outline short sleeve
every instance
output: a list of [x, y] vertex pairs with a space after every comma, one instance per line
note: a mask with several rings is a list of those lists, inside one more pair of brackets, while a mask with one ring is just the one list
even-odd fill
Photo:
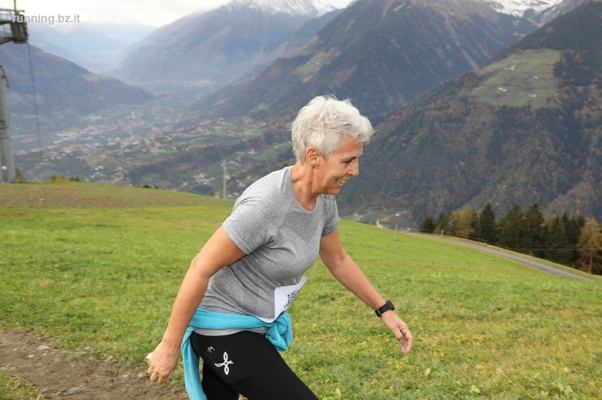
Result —
[[249, 254], [258, 248], [268, 243], [273, 240], [275, 230], [271, 226], [274, 222], [274, 210], [270, 210], [270, 203], [258, 197], [250, 196], [252, 197], [240, 198], [237, 202], [231, 215], [224, 221], [223, 226], [225, 231], [229, 237], [245, 254]]
[[325, 196], [326, 208], [326, 216], [327, 218], [324, 227], [322, 231], [322, 237], [328, 236], [332, 233], [338, 228], [339, 222], [339, 218], [337, 205], [336, 200], [334, 196]]

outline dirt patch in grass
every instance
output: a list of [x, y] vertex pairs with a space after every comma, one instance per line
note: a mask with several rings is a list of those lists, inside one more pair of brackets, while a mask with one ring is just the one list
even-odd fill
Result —
[[0, 208], [106, 208], [172, 206], [219, 205], [232, 204], [232, 201], [224, 200], [188, 193], [160, 190], [78, 182], [38, 182], [34, 183], [12, 184], [0, 183]]
[[66, 398], [74, 400], [154, 399], [161, 400], [170, 399], [174, 400], [187, 399], [184, 388], [152, 384], [145, 373], [130, 370], [115, 362], [102, 362], [94, 359], [82, 357], [71, 359], [70, 354], [64, 350], [52, 347], [44, 338], [23, 334], [0, 331], [0, 369], [8, 372], [20, 381], [30, 383], [36, 387], [39, 394], [37, 399], [62, 399]]

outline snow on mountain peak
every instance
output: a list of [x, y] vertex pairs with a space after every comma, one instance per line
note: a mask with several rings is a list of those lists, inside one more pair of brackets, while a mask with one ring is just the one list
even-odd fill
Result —
[[227, 5], [235, 8], [242, 7], [257, 8], [275, 14], [307, 15], [314, 17], [320, 16], [334, 10], [344, 8], [353, 0], [234, 0]]
[[507, 14], [519, 17], [522, 17], [527, 10], [532, 9], [537, 13], [546, 9], [557, 5], [563, 1], [561, 0], [487, 0], [484, 2], [500, 13]]

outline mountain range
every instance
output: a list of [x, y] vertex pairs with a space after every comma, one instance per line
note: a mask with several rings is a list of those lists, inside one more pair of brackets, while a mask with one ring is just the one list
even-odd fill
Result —
[[[156, 30], [141, 42], [133, 46], [125, 51], [125, 58], [115, 75], [131, 82], [178, 81], [191, 81], [204, 82], [209, 85], [223, 85], [258, 67], [264, 67], [278, 57], [294, 47], [304, 44], [326, 23], [337, 15], [337, 9], [327, 2], [319, 2], [315, 0], [237, 0], [211, 11], [187, 16], [173, 23]], [[344, 5], [346, 1], [338, 1]]]
[[[218, 102], [212, 110], [206, 99], [192, 106], [190, 111], [202, 111], [201, 117], [209, 115], [224, 117], [248, 115], [258, 119], [280, 114], [289, 120], [299, 108], [316, 95], [333, 94], [341, 98], [351, 98], [360, 109], [369, 116], [378, 115], [412, 99], [443, 81], [459, 74], [479, 67], [509, 44], [538, 27], [537, 21], [554, 10], [563, 9], [557, 0], [537, 3], [538, 7], [520, 15], [506, 7], [503, 12], [497, 11], [490, 3], [479, 0], [446, 1], [434, 0], [362, 0], [352, 4], [302, 47], [291, 51], [279, 58], [243, 88], [239, 88], [227, 101], [216, 95]], [[577, 5], [578, 1], [565, 1], [563, 8]]]

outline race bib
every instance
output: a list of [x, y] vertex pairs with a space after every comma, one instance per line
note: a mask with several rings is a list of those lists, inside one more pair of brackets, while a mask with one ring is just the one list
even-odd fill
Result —
[[279, 287], [275, 289], [274, 294], [274, 305], [275, 311], [273, 319], [269, 319], [259, 318], [266, 322], [273, 322], [283, 312], [290, 306], [307, 280], [305, 276], [303, 276], [298, 284], [294, 285]]

